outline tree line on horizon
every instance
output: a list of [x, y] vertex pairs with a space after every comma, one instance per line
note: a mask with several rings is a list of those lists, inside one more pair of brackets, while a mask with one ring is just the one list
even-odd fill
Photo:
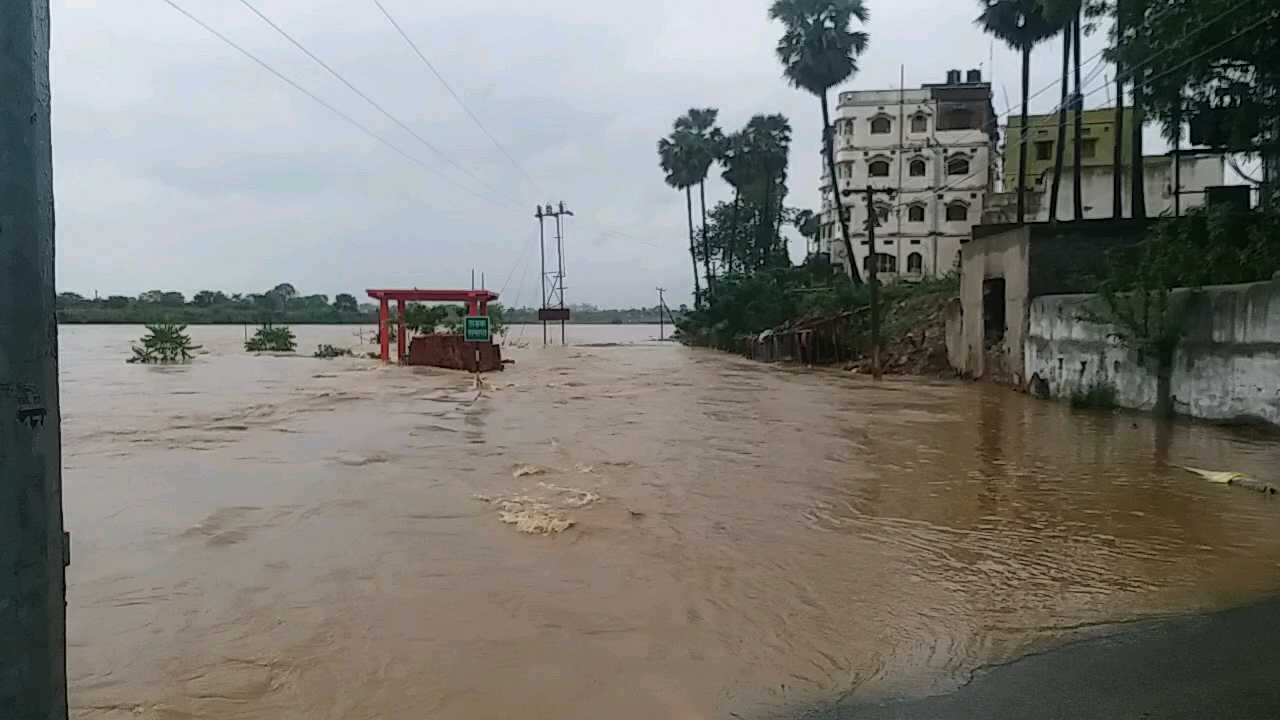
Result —
[[301, 295], [291, 283], [281, 283], [262, 293], [228, 293], [212, 290], [201, 290], [188, 299], [183, 293], [175, 291], [149, 290], [137, 296], [112, 295], [104, 298], [87, 298], [73, 292], [60, 292], [55, 300], [59, 323], [111, 323], [144, 324], [165, 322], [191, 324], [289, 323], [312, 324], [339, 324], [376, 322], [376, 309], [370, 304], [361, 305], [353, 294], [339, 293], [331, 300], [324, 294]]

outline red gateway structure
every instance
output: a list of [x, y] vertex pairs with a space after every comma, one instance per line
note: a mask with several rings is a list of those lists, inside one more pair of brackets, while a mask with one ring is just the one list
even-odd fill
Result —
[[[404, 317], [407, 302], [467, 302], [469, 315], [487, 315], [487, 304], [498, 299], [499, 295], [487, 290], [434, 290], [412, 289], [369, 289], [366, 294], [379, 301], [379, 322], [380, 356], [383, 362], [390, 362], [389, 331], [389, 302], [394, 299], [397, 304], [397, 318]], [[398, 353], [404, 355], [407, 351], [407, 333], [404, 323], [398, 323]]]

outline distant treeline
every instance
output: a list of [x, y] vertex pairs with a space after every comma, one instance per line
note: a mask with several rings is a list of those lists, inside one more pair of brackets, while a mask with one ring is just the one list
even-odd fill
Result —
[[[342, 292], [331, 299], [323, 294], [301, 295], [290, 283], [282, 283], [265, 292], [243, 294], [204, 290], [187, 299], [182, 292], [155, 290], [147, 291], [135, 297], [118, 295], [101, 298], [87, 298], [73, 292], [60, 293], [57, 298], [57, 314], [60, 324], [144, 324], [164, 322], [187, 324], [258, 324], [266, 322], [289, 324], [375, 324], [377, 320], [376, 306], [370, 303], [360, 304], [354, 295]], [[624, 309], [603, 309], [588, 304], [572, 305], [572, 324], [658, 324], [659, 307]], [[537, 323], [537, 308], [519, 308], [503, 310], [505, 323]], [[687, 310], [682, 306], [673, 312], [678, 319]]]
[[[659, 306], [625, 309], [603, 309], [587, 304], [571, 305], [571, 323], [580, 324], [659, 324]], [[503, 312], [506, 324], [538, 323], [537, 308], [508, 308]], [[678, 319], [686, 308], [682, 307], [674, 311], [674, 316]], [[670, 318], [665, 319], [670, 323]]]
[[254, 324], [267, 322], [297, 324], [359, 324], [376, 322], [376, 308], [370, 304], [361, 305], [353, 294], [340, 293], [331, 300], [325, 295], [300, 295], [291, 283], [283, 283], [263, 293], [231, 294], [204, 289], [188, 300], [181, 292], [152, 290], [135, 297], [115, 295], [104, 298], [87, 298], [72, 292], [60, 293], [57, 298], [57, 315], [60, 323], [127, 324], [143, 324], [165, 322], [188, 324]]

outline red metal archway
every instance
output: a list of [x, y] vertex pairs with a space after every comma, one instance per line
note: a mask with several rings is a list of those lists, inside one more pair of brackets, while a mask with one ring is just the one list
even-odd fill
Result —
[[[469, 315], [487, 315], [487, 304], [498, 299], [498, 294], [488, 290], [426, 290], [416, 289], [370, 289], [366, 291], [370, 297], [379, 301], [379, 312], [378, 317], [381, 361], [390, 362], [389, 333], [389, 303], [392, 299], [397, 302], [398, 318], [404, 318], [406, 302], [467, 302]], [[407, 334], [405, 325], [401, 321], [398, 326], [398, 354], [403, 356], [406, 351]]]

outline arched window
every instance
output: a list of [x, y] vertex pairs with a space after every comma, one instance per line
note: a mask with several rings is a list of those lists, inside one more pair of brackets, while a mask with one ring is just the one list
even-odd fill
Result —
[[909, 254], [907, 260], [907, 272], [917, 274], [922, 273], [923, 265], [923, 256], [919, 253], [914, 252]]
[[910, 132], [915, 133], [924, 133], [928, 131], [928, 121], [927, 116], [922, 113], [913, 116], [911, 120]]
[[872, 257], [876, 259], [877, 266], [876, 268], [878, 273], [892, 273], [897, 271], [896, 257], [882, 253], [875, 254], [864, 257], [863, 266], [864, 271], [869, 272], [871, 268]]
[[870, 134], [889, 134], [891, 131], [891, 122], [889, 118], [881, 116], [872, 119], [870, 123]]
[[967, 221], [968, 217], [968, 207], [965, 203], [958, 201], [953, 201], [946, 206], [946, 221]]
[[961, 156], [954, 156], [947, 161], [947, 171], [948, 175], [966, 175], [970, 173], [970, 164], [968, 158]]
[[920, 204], [909, 206], [908, 211], [908, 222], [925, 222], [925, 206]]
[[888, 161], [884, 160], [873, 160], [868, 166], [868, 174], [872, 177], [888, 177], [890, 173], [890, 165]]
[[909, 162], [908, 174], [912, 177], [925, 177], [927, 170], [926, 161], [920, 158], [915, 158]]

